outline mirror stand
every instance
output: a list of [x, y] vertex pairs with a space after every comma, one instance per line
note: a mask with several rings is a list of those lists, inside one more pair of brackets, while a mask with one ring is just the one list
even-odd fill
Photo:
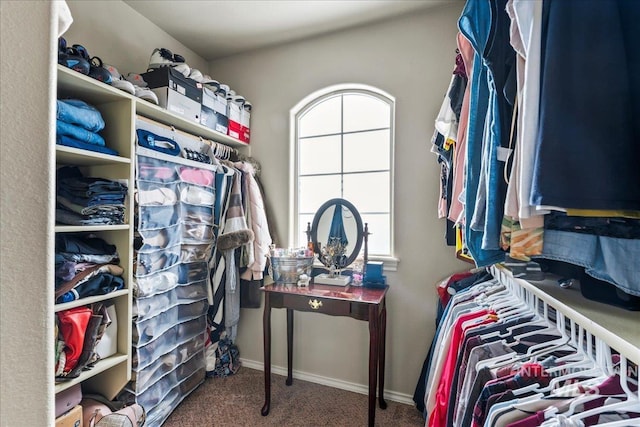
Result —
[[[326, 284], [346, 286], [351, 282], [352, 278], [349, 276], [341, 276], [342, 271], [347, 269], [347, 265], [340, 269], [334, 264], [329, 261], [332, 257], [323, 255], [322, 247], [320, 243], [314, 245], [312, 227], [311, 222], [308, 222], [305, 233], [307, 237], [307, 246], [317, 254], [320, 262], [325, 265], [329, 272], [315, 276], [314, 281], [319, 284]], [[362, 279], [365, 276], [368, 259], [368, 238], [371, 233], [369, 232], [368, 223], [364, 223], [362, 235], [363, 242], [363, 262], [360, 273]]]

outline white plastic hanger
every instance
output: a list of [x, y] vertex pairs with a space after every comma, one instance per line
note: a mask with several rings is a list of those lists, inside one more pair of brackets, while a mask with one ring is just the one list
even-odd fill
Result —
[[[620, 354], [620, 370], [619, 375], [621, 388], [624, 390], [627, 399], [624, 401], [602, 406], [578, 413], [570, 416], [569, 419], [573, 421], [581, 420], [591, 416], [600, 414], [604, 412], [636, 412], [640, 411], [640, 390], [632, 392], [629, 387], [629, 379], [627, 374], [629, 369], [626, 357]], [[624, 420], [627, 424], [622, 425], [633, 425], [628, 422], [633, 420]]]

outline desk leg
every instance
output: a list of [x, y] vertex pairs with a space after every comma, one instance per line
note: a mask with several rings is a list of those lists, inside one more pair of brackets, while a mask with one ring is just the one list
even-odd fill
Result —
[[293, 321], [294, 317], [293, 309], [287, 308], [287, 353], [288, 363], [287, 370], [288, 368], [288, 373], [286, 381], [286, 385], [288, 386], [292, 385], [293, 378], [292, 377], [292, 372], [293, 350]]
[[263, 318], [264, 360], [265, 397], [265, 403], [261, 410], [261, 415], [264, 416], [268, 415], [270, 410], [271, 390], [271, 333], [271, 309], [269, 292], [265, 292], [265, 304]]
[[385, 369], [385, 362], [386, 340], [386, 304], [383, 300], [382, 309], [380, 315], [380, 326], [379, 324], [380, 332], [379, 355], [379, 366], [378, 370], [379, 374], [379, 390], [378, 392], [379, 406], [382, 410], [387, 408], [387, 404], [384, 400], [384, 391]]
[[378, 305], [370, 304], [369, 309], [369, 327], [370, 337], [369, 360], [369, 379], [368, 412], [368, 423], [369, 427], [373, 427], [375, 418], [376, 388], [376, 384], [378, 371], [379, 355], [379, 344], [380, 332], [379, 328], [380, 318], [378, 311]]

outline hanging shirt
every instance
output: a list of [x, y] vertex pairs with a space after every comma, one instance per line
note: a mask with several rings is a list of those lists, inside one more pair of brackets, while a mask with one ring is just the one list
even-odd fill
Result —
[[[437, 390], [434, 408], [429, 417], [429, 426], [442, 426], [446, 421], [446, 413], [453, 373], [457, 368], [455, 364], [463, 335], [465, 329], [482, 324], [491, 323], [496, 321], [495, 313], [485, 309], [461, 316], [456, 322], [454, 326], [450, 346], [443, 364], [442, 372]], [[465, 325], [469, 320], [470, 322]]]
[[[488, 92], [487, 66], [483, 63], [482, 56], [489, 37], [491, 21], [491, 9], [489, 0], [467, 0], [458, 24], [460, 31], [469, 41], [474, 49], [474, 64], [471, 82], [469, 105], [469, 122], [467, 132], [466, 168], [465, 185], [465, 224], [471, 224], [472, 216], [475, 208], [480, 172], [482, 165], [481, 159], [482, 155], [483, 125], [487, 112], [489, 91]], [[504, 252], [497, 250], [483, 250], [482, 245], [483, 232], [472, 230], [468, 225], [465, 229], [465, 242], [471, 255], [478, 266], [486, 266], [504, 260]]]
[[640, 210], [640, 169], [637, 162], [640, 157], [640, 67], [640, 34], [637, 30], [637, 24], [640, 20], [640, 2], [624, 0], [613, 1], [589, 0], [551, 0], [543, 2], [540, 112], [531, 197], [531, 205], [581, 209]]

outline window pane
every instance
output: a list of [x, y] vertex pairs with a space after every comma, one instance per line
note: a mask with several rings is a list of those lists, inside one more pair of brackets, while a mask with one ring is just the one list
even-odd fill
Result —
[[330, 199], [341, 197], [340, 175], [330, 175], [328, 176], [300, 177], [298, 181], [299, 185], [298, 190], [298, 197], [299, 203], [298, 208], [298, 212], [302, 214], [314, 214], [323, 203]]
[[388, 213], [390, 210], [390, 193], [389, 172], [381, 172], [377, 173], [365, 173], [344, 175], [343, 183], [344, 187], [344, 198], [350, 201], [356, 208], [360, 212], [383, 212]]
[[314, 106], [300, 117], [298, 125], [298, 137], [323, 135], [337, 133], [341, 133], [341, 97], [338, 96], [329, 98]]
[[366, 132], [344, 135], [344, 172], [353, 172], [371, 170], [388, 170], [390, 166], [390, 145], [389, 130]]
[[302, 175], [324, 173], [340, 173], [341, 169], [341, 159], [340, 136], [329, 136], [331, 137], [312, 138], [299, 140], [299, 174]]
[[344, 132], [390, 127], [390, 108], [387, 103], [377, 98], [371, 96], [359, 94], [351, 94], [343, 96], [344, 114]]
[[368, 245], [369, 255], [390, 255], [390, 234], [391, 230], [390, 219], [390, 214], [361, 214], [363, 223], [368, 223], [369, 233]]

